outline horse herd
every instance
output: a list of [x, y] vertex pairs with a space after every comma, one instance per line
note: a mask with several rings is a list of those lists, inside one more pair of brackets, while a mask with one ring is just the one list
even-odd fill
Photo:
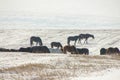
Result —
[[[78, 34], [80, 35], [75, 36], [77, 35], [73, 36], [69, 36], [67, 39], [67, 45], [63, 46], [62, 45], [60, 42], [51, 42], [51, 48], [57, 47], [57, 49], [61, 50], [65, 55], [68, 51], [69, 52], [72, 54], [80, 54], [89, 55], [89, 49], [85, 48], [79, 48], [75, 47], [76, 45], [77, 39], [78, 41], [78, 42], [82, 44], [81, 40], [84, 39], [84, 44], [88, 44], [88, 38], [90, 38], [90, 37], [94, 39], [95, 38], [94, 35], [90, 34]], [[5, 52], [24, 52], [39, 53], [50, 53], [50, 51], [48, 47], [47, 46], [43, 46], [42, 39], [39, 37], [35, 36], [31, 36], [30, 39], [30, 45], [31, 47], [24, 48], [24, 47], [19, 48], [18, 50], [14, 49], [10, 49], [0, 48], [0, 51]], [[113, 54], [120, 54], [120, 52], [118, 48], [113, 48], [111, 47], [107, 49], [103, 48], [100, 49], [100, 55]], [[71, 46], [70, 41], [74, 41], [74, 45], [72, 45]], [[36, 45], [35, 47], [33, 43], [34, 43], [35, 41]], [[38, 45], [40, 46], [37, 46]]]
[[109, 55], [113, 54], [116, 55], [120, 55], [120, 53], [119, 48], [115, 47], [116, 48], [112, 47], [110, 47], [106, 49], [105, 48], [101, 48], [100, 51], [100, 55], [104, 55], [108, 54]]
[[[78, 40], [78, 42], [82, 44], [81, 41], [82, 39], [86, 39], [84, 41], [84, 45], [86, 43], [87, 45], [88, 41], [87, 41], [89, 37], [90, 39], [90, 37], [94, 39], [94, 35], [90, 34], [78, 34], [80, 35], [70, 36], [67, 38], [67, 44], [70, 45], [70, 42], [73, 41], [74, 41], [74, 45], [76, 45], [76, 41]], [[40, 37], [32, 36], [30, 39], [30, 45], [32, 46], [34, 41], [35, 43], [36, 41], [36, 46], [39, 44], [41, 47], [43, 45], [42, 41]], [[60, 42], [56, 43], [58, 42], [55, 43], [54, 41], [52, 44], [51, 42], [52, 46], [55, 46], [59, 45], [58, 48], [60, 46], [61, 48], [61, 46]]]
[[[64, 53], [71, 52], [71, 54], [83, 54], [88, 55], [89, 54], [89, 50], [86, 48], [77, 48], [75, 47], [77, 39], [80, 44], [81, 42], [82, 41], [80, 40], [85, 39], [84, 44], [87, 43], [85, 44], [89, 43], [87, 41], [89, 37], [92, 37], [94, 40], [94, 35], [90, 34], [80, 34], [76, 36], [69, 36], [67, 39], [67, 45], [64, 46], [64, 48], [60, 42], [51, 42], [51, 48], [57, 47], [59, 49], [60, 47], [60, 50]], [[32, 48], [32, 45], [34, 49], [33, 42], [36, 42], [36, 46], [39, 44], [40, 47], [39, 48], [43, 46], [44, 48], [42, 41], [40, 37], [32, 36], [30, 39], [30, 44]], [[70, 45], [70, 41], [74, 41], [74, 45]], [[38, 52], [38, 50], [35, 51]], [[40, 48], [39, 50], [41, 50]]]
[[88, 40], [87, 42], [88, 38], [93, 38], [94, 39], [95, 38], [94, 35], [90, 34], [78, 34], [80, 35], [73, 36], [69, 36], [67, 39], [67, 44], [70, 45], [70, 41], [75, 41], [74, 44], [75, 46], [78, 39], [78, 42], [82, 44], [81, 40], [84, 39], [85, 39], [84, 42], [84, 44], [88, 44]]

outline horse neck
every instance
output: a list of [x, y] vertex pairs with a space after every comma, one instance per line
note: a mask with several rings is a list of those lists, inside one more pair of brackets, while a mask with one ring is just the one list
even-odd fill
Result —
[[89, 36], [92, 37], [94, 40], [94, 36], [92, 35]]

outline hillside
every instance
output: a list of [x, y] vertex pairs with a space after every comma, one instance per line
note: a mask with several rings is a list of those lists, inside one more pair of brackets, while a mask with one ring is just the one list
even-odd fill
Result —
[[[0, 52], [0, 79], [5, 80], [81, 80], [79, 79], [86, 80], [112, 80], [114, 77], [114, 80], [119, 80], [120, 62], [120, 56], [113, 56], [107, 55], [101, 56], [99, 51], [102, 47], [106, 48], [111, 47], [118, 47], [120, 50], [120, 38], [119, 33], [120, 35], [120, 30], [62, 30], [42, 29], [38, 30], [34, 29], [26, 29], [22, 30], [12, 29], [5, 30], [7, 29], [1, 29], [0, 32], [0, 37], [1, 35], [0, 42], [0, 46], [1, 48], [18, 49], [21, 47], [29, 47], [30, 45], [30, 37], [33, 36], [37, 36], [41, 37], [42, 40], [44, 45], [48, 46], [52, 53], [32, 53], [12, 52]], [[93, 39], [89, 38], [88, 42], [90, 43], [86, 44], [79, 44], [78, 41], [76, 47], [78, 47], [83, 48], [81, 47], [88, 48], [90, 51], [90, 55], [81, 55], [65, 54], [61, 53], [58, 51], [52, 50], [50, 47], [50, 43], [53, 41], [57, 41], [61, 42], [63, 46], [67, 44], [67, 37], [77, 35], [82, 33], [89, 33], [94, 35], [96, 39]], [[72, 41], [70, 44], [74, 44]], [[84, 42], [84, 40], [81, 41]]]
[[[0, 47], [9, 48], [13, 48], [17, 49], [21, 47], [26, 47], [30, 46], [30, 41], [29, 41], [31, 36], [37, 36], [41, 37], [42, 41], [43, 41], [43, 45], [45, 45], [49, 47], [50, 49], [50, 43], [54, 41], [61, 42], [63, 46], [67, 44], [67, 37], [70, 36], [78, 35], [82, 33], [89, 33], [94, 35], [95, 37], [95, 39], [89, 38], [88, 43], [89, 44], [81, 44], [77, 42], [76, 48], [77, 47], [81, 47], [79, 48], [83, 47], [88, 48], [90, 50], [90, 54], [96, 55], [96, 54], [98, 55], [99, 54], [99, 50], [104, 47], [105, 48], [112, 47], [116, 47], [120, 48], [120, 38], [119, 33], [120, 35], [120, 30], [65, 30], [59, 29], [61, 30], [49, 29], [26, 29], [22, 30], [24, 29], [19, 30], [15, 29], [11, 30], [13, 29], [8, 30], [4, 29], [1, 29], [0, 32], [1, 39], [0, 40]], [[71, 44], [74, 44], [74, 42], [71, 42]], [[83, 39], [82, 42], [84, 41]]]

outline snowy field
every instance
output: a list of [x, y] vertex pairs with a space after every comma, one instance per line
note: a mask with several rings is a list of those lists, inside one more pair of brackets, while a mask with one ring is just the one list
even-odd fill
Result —
[[[15, 29], [11, 29], [7, 30], [5, 29], [1, 29], [0, 32], [0, 37], [1, 35], [0, 42], [0, 47], [3, 48], [14, 49], [18, 49], [21, 47], [29, 47], [30, 45], [30, 41], [29, 41], [31, 36], [37, 36], [41, 37], [43, 44], [44, 45], [48, 46], [50, 49], [50, 43], [54, 41], [61, 42], [63, 46], [67, 44], [67, 37], [70, 36], [78, 35], [82, 33], [89, 33], [94, 35], [96, 39], [89, 38], [88, 43], [89, 44], [81, 44], [77, 43], [76, 47], [84, 48], [88, 48], [90, 52], [89, 56], [82, 55], [78, 55], [64, 54], [58, 51], [53, 51], [51, 50], [52, 53], [47, 54], [41, 53], [43, 54], [37, 53], [32, 53], [12, 52], [0, 52], [0, 79], [5, 80], [114, 80], [119, 80], [120, 78], [120, 56], [107, 56], [109, 55], [104, 56], [100, 56], [100, 49], [103, 48], [114, 47], [118, 47], [120, 50], [120, 30], [71, 30], [65, 30], [59, 29], [61, 30], [49, 29], [37, 29], [39, 30], [31, 29], [19, 29], [21, 30]], [[75, 44], [72, 41], [71, 44]]]
[[[30, 37], [33, 36], [37, 36], [41, 37], [43, 44], [44, 45], [48, 46], [49, 47], [50, 47], [50, 43], [54, 41], [61, 42], [63, 46], [66, 45], [67, 45], [67, 37], [70, 36], [78, 35], [82, 33], [89, 33], [94, 35], [95, 37], [95, 39], [93, 39], [89, 38], [88, 43], [89, 44], [86, 44], [82, 45], [77, 42], [77, 43], [76, 47], [80, 47], [81, 49], [81, 47], [88, 48], [90, 51], [90, 55], [99, 55], [99, 50], [104, 47], [105, 48], [112, 47], [116, 47], [120, 48], [120, 30], [60, 30], [62, 29], [58, 30], [44, 29], [39, 29], [37, 30], [33, 29], [27, 30], [29, 29], [23, 30], [18, 30], [14, 29], [14, 30], [9, 29], [11, 30], [2, 29], [4, 30], [0, 30], [0, 37], [1, 35], [0, 43], [0, 47], [6, 48], [10, 48], [11, 50], [11, 48], [18, 49], [21, 47], [29, 47], [30, 45]], [[75, 43], [73, 42], [71, 42], [71, 45]]]

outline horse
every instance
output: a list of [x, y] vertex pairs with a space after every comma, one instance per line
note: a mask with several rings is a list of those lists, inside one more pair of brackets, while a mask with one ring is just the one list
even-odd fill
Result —
[[120, 50], [116, 47], [114, 49], [114, 53], [119, 55], [120, 54]]
[[113, 48], [114, 47], [110, 47], [106, 49], [105, 48], [101, 48], [100, 53], [100, 55], [106, 55], [104, 54], [113, 55], [119, 55], [120, 53], [119, 49], [117, 47]]
[[101, 48], [100, 51], [100, 55], [106, 55], [106, 53], [107, 49], [103, 48]]
[[85, 39], [84, 43], [85, 45], [85, 43], [88, 44], [88, 40], [87, 42], [88, 38], [92, 37], [90, 38], [94, 39], [95, 38], [94, 35], [90, 34], [79, 34], [79, 39], [78, 37], [80, 44], [81, 42], [82, 41], [80, 40]]
[[22, 47], [21, 48], [20, 47], [18, 51], [21, 52], [31, 52], [32, 51], [31, 47], [25, 47], [27, 48]]
[[31, 52], [34, 53], [50, 53], [49, 48], [46, 46], [35, 46], [31, 48]]
[[59, 42], [51, 42], [51, 48], [55, 47], [59, 48], [60, 46], [62, 49], [62, 44]]
[[110, 55], [112, 54], [116, 55], [120, 53], [119, 49], [117, 47], [113, 48], [114, 47], [110, 47], [108, 48], [106, 53]]
[[79, 36], [69, 36], [67, 39], [67, 44], [70, 45], [70, 41], [75, 41], [74, 44], [75, 46], [76, 44], [76, 42], [79, 38]]
[[78, 48], [77, 49], [77, 54], [82, 54], [89, 55], [89, 50], [86, 48], [80, 48], [82, 49]]
[[77, 52], [76, 47], [72, 45], [73, 46], [68, 45], [64, 46], [62, 50], [65, 55], [67, 52], [71, 52], [71, 54], [76, 54]]
[[0, 48], [0, 52], [10, 52], [10, 50], [5, 48]]
[[109, 54], [110, 55], [114, 53], [114, 48], [113, 47], [109, 47], [106, 52], [106, 54]]
[[40, 37], [32, 36], [30, 39], [30, 45], [32, 46], [34, 41], [35, 43], [36, 41], [36, 45], [37, 47], [38, 42], [41, 47], [43, 45], [42, 41]]

